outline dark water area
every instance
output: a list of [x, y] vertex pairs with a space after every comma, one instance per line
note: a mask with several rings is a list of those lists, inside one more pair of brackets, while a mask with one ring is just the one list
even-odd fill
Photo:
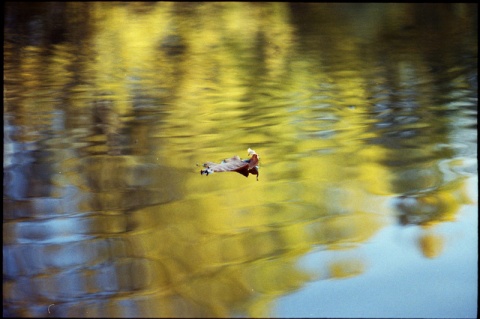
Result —
[[[478, 165], [477, 161], [478, 69], [478, 6], [474, 4], [348, 4], [119, 2], [23, 3], [6, 2], [4, 12], [3, 309], [4, 317], [372, 317], [473, 318], [477, 317], [478, 279]], [[233, 158], [249, 159], [249, 147], [260, 157], [258, 180], [231, 171], [200, 175], [203, 163]]]

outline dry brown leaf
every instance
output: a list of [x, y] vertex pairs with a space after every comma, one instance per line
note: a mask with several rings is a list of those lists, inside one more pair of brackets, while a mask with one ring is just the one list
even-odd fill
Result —
[[231, 158], [223, 160], [221, 163], [207, 162], [202, 165], [206, 169], [201, 170], [201, 175], [207, 175], [211, 174], [215, 172], [237, 172], [247, 177], [249, 174], [256, 175], [258, 182], [259, 170], [259, 157], [257, 153], [249, 148], [248, 151], [248, 155], [251, 156], [249, 159], [242, 160], [239, 156], [234, 156]]

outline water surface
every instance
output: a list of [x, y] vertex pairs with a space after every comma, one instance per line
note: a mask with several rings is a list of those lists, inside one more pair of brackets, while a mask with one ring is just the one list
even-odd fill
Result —
[[[225, 3], [92, 3], [6, 4], [4, 37], [4, 130], [3, 309], [5, 316], [123, 317], [476, 317], [478, 248], [477, 96], [477, 5]], [[260, 154], [260, 180], [232, 172], [201, 176], [198, 164], [238, 156], [246, 159], [248, 147]]]

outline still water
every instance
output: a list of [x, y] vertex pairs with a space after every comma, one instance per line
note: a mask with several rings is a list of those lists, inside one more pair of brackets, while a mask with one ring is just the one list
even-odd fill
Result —
[[[477, 317], [478, 218], [477, 131], [477, 4], [356, 4], [220, 3], [86, 3], [8, 3], [5, 9], [4, 52], [3, 311], [5, 316], [50, 317]], [[260, 155], [259, 180], [230, 171], [200, 176], [201, 163], [218, 162], [236, 155], [246, 159], [248, 147]]]

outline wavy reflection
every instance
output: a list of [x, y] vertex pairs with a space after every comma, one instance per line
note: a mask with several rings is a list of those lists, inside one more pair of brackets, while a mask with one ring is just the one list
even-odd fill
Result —
[[[461, 207], [471, 204], [465, 180], [476, 172], [476, 164], [466, 169], [476, 150], [476, 47], [469, 26], [473, 23], [463, 4], [458, 4], [458, 15], [450, 16], [446, 7], [434, 5], [426, 14], [423, 5], [383, 5], [385, 17], [374, 6], [304, 5], [281, 3], [94, 3], [8, 4], [4, 48], [4, 312], [6, 316], [110, 317], [194, 317], [271, 316], [271, 304], [275, 299], [298, 290], [311, 281], [356, 277], [370, 271], [369, 259], [352, 253], [370, 241], [394, 217], [401, 224], [424, 227], [416, 245], [427, 259], [442, 256], [446, 241], [434, 226], [455, 220]], [[262, 177], [259, 182], [229, 172], [201, 178], [196, 164], [240, 154], [250, 146], [261, 154]], [[349, 252], [340, 258], [323, 259], [311, 270], [302, 269], [300, 259], [315, 251]], [[434, 17], [449, 15], [445, 26]], [[418, 45], [427, 39], [432, 46]]]

